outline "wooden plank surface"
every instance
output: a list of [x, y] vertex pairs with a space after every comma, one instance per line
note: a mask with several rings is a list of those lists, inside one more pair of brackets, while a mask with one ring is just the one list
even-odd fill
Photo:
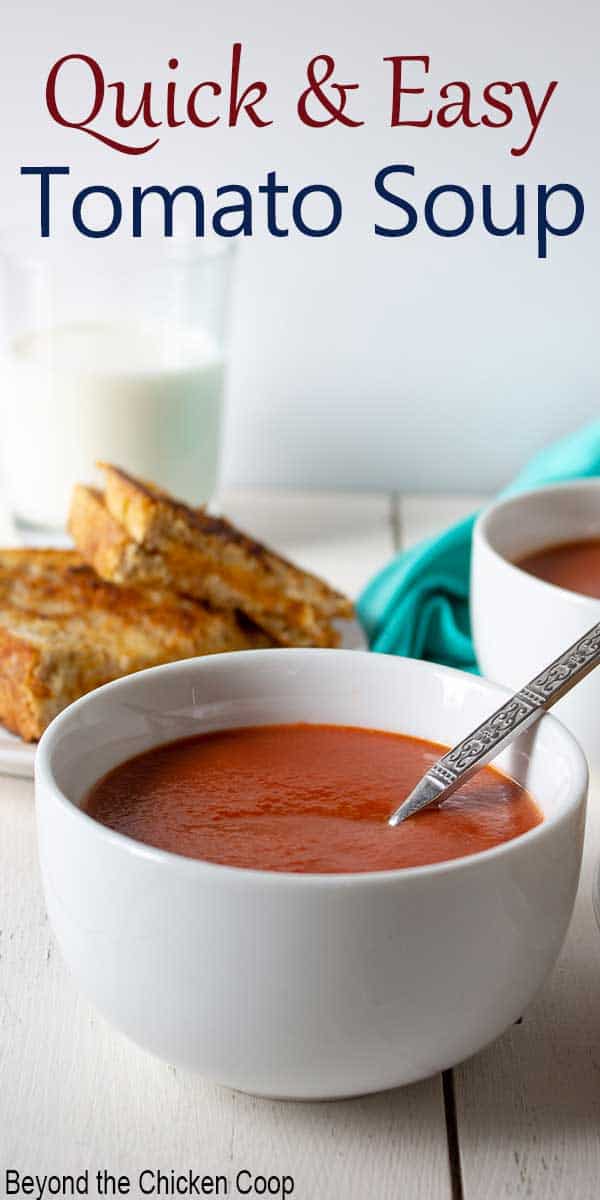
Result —
[[466, 493], [449, 496], [423, 495], [414, 493], [406, 493], [396, 499], [397, 520], [402, 546], [406, 548], [441, 531], [480, 509], [488, 498], [479, 494]]
[[[239, 1169], [294, 1175], [296, 1200], [365, 1200], [372, 1195], [380, 1200], [448, 1200], [451, 1194], [441, 1078], [390, 1093], [354, 1101], [300, 1105], [259, 1100], [225, 1090], [155, 1060], [111, 1030], [67, 977], [47, 924], [38, 877], [31, 783], [0, 777], [0, 1172], [8, 1167], [34, 1173], [108, 1170], [131, 1175], [146, 1167], [224, 1173], [232, 1180]], [[390, 500], [386, 496], [312, 496], [239, 494], [226, 496], [223, 507], [249, 529], [354, 593], [394, 549]]]
[[370, 577], [385, 564], [393, 550], [393, 500], [388, 494], [376, 493], [310, 492], [255, 490], [251, 491], [229, 489], [222, 498], [223, 511], [243, 528], [248, 527], [257, 538], [268, 542], [308, 570], [314, 571], [353, 597], [357, 596]]
[[600, 1194], [600, 937], [592, 907], [592, 879], [600, 857], [600, 780], [592, 781], [582, 877], [571, 927], [559, 962], [536, 1002], [524, 1013], [522, 1021], [487, 1050], [455, 1070], [455, 1088], [465, 1200], [526, 1200], [596, 1200]]

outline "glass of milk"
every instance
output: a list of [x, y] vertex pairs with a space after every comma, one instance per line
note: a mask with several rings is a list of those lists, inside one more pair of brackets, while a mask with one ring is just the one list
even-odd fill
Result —
[[2, 407], [1, 460], [2, 492], [22, 530], [57, 530], [65, 527], [73, 484], [95, 481], [95, 462], [106, 460], [158, 484], [195, 506], [213, 501], [218, 487], [231, 267], [231, 253], [198, 241], [160, 238], [41, 240], [32, 233], [0, 247], [0, 281], [2, 285], [2, 340], [0, 403]]

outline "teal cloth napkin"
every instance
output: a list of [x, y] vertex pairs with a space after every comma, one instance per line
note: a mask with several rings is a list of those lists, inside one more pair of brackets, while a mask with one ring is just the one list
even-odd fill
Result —
[[[476, 673], [477, 667], [471, 635], [468, 603], [472, 529], [478, 513], [474, 513], [438, 536], [424, 541], [407, 551], [401, 553], [370, 582], [358, 600], [358, 613], [373, 651], [429, 660]], [[532, 459], [502, 495], [506, 496], [554, 482], [600, 475], [600, 422], [595, 422], [547, 448]]]

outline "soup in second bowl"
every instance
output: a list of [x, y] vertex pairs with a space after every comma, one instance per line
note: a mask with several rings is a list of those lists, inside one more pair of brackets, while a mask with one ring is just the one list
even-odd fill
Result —
[[478, 773], [438, 808], [429, 808], [392, 829], [387, 823], [389, 816], [446, 748], [431, 742], [381, 731], [332, 725], [292, 724], [233, 729], [190, 737], [152, 749], [117, 766], [91, 789], [82, 808], [98, 821], [141, 842], [193, 858], [236, 867], [295, 873], [337, 873], [379, 871], [425, 865], [478, 853], [518, 836], [542, 822], [542, 813], [528, 792], [512, 779], [489, 767]]
[[600, 538], [555, 543], [518, 559], [515, 565], [530, 574], [569, 591], [600, 599]]

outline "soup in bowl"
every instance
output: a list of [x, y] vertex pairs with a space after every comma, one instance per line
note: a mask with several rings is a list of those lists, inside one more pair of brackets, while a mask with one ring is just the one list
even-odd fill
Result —
[[465, 735], [506, 698], [504, 690], [477, 678], [431, 664], [360, 652], [280, 649], [188, 660], [127, 677], [86, 696], [60, 715], [42, 738], [35, 767], [41, 865], [49, 915], [65, 960], [90, 997], [115, 1026], [154, 1053], [236, 1088], [264, 1095], [305, 1099], [349, 1096], [408, 1083], [450, 1066], [487, 1044], [522, 1013], [555, 962], [570, 919], [579, 874], [587, 782], [586, 762], [574, 739], [551, 715], [502, 754], [497, 763], [436, 812], [419, 814], [394, 831], [385, 819], [433, 757]]
[[401, 830], [391, 828], [388, 819], [400, 796], [408, 795], [426, 771], [443, 755], [445, 748], [425, 740], [392, 733], [339, 725], [297, 723], [235, 728], [176, 740], [128, 759], [99, 780], [85, 798], [81, 808], [97, 820], [144, 843], [189, 857], [230, 866], [295, 873], [359, 873], [429, 865], [477, 853], [508, 841], [541, 823], [542, 813], [525, 788], [489, 766], [467, 782], [440, 806], [429, 806], [417, 819], [404, 822]]

